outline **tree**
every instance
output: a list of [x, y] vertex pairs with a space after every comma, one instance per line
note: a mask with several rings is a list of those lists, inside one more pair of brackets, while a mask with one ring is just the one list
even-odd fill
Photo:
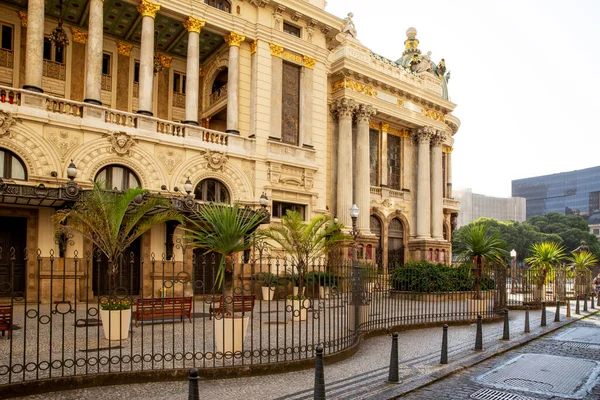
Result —
[[299, 286], [303, 287], [303, 277], [306, 272], [310, 261], [327, 254], [331, 248], [349, 239], [348, 237], [341, 232], [342, 225], [335, 222], [331, 217], [323, 215], [317, 216], [306, 222], [298, 212], [288, 210], [281, 220], [280, 224], [274, 224], [267, 229], [260, 231], [262, 235], [278, 244], [285, 252], [291, 255], [296, 264], [296, 270], [299, 276]]
[[[185, 237], [192, 240], [191, 246], [196, 248], [203, 249], [206, 253], [215, 252], [222, 255], [217, 272], [216, 283], [219, 289], [223, 283], [225, 272], [232, 271], [232, 256], [238, 253], [251, 248], [253, 243], [244, 239], [264, 221], [265, 214], [248, 209], [240, 209], [238, 204], [231, 206], [208, 203], [201, 206], [200, 211], [194, 212], [194, 217], [187, 219], [190, 227], [184, 230], [188, 233]], [[225, 281], [225, 290], [231, 282]]]
[[543, 242], [532, 245], [530, 253], [532, 255], [524, 260], [530, 264], [536, 280], [536, 284], [541, 287], [546, 284], [546, 281], [549, 273], [553, 271], [555, 266], [561, 262], [565, 257], [565, 247], [553, 242]]
[[564, 245], [566, 251], [571, 252], [575, 250], [583, 241], [585, 241], [591, 253], [600, 258], [600, 243], [597, 237], [589, 232], [589, 228], [586, 221], [581, 216], [573, 215], [566, 215], [555, 213], [548, 213], [543, 216], [536, 216], [528, 219], [527, 223], [537, 228], [541, 233], [554, 234], [560, 237], [560, 244]]
[[475, 267], [475, 290], [474, 299], [481, 299], [481, 282], [483, 267], [484, 263], [493, 263], [504, 264], [507, 255], [506, 244], [498, 232], [490, 232], [486, 226], [482, 224], [469, 224], [454, 237], [455, 250], [459, 258], [465, 261], [472, 261]]
[[172, 209], [170, 204], [165, 198], [148, 196], [148, 190], [139, 188], [131, 189], [124, 192], [108, 191], [103, 189], [101, 183], [95, 183], [93, 189], [85, 194], [82, 199], [75, 203], [72, 209], [59, 212], [53, 215], [52, 219], [58, 231], [63, 232], [75, 231], [80, 233], [94, 244], [108, 259], [109, 264], [108, 273], [114, 286], [114, 281], [121, 265], [123, 254], [134, 241], [155, 225], [172, 220], [182, 222], [183, 218], [176, 210]]

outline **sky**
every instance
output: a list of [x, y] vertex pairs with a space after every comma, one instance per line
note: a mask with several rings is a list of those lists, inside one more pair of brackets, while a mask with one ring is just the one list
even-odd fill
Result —
[[452, 76], [449, 82], [449, 99], [458, 106], [452, 113], [461, 120], [461, 126], [456, 134], [452, 159], [453, 187], [458, 188], [472, 188], [474, 193], [492, 196], [511, 197], [511, 180], [600, 166], [600, 0], [429, 0], [425, 1], [387, 0], [328, 0], [325, 10], [341, 18], [352, 12], [358, 40], [374, 52], [394, 61], [401, 57], [408, 27], [416, 27], [422, 53], [432, 51], [432, 60], [437, 62], [443, 57]]

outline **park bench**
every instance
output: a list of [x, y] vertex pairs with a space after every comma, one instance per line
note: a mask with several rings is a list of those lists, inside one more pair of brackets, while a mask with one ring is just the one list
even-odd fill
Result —
[[138, 298], [136, 301], [136, 309], [134, 314], [135, 324], [136, 328], [140, 320], [153, 320], [157, 319], [162, 320], [169, 318], [180, 317], [182, 321], [185, 316], [191, 321], [192, 297], [180, 297], [168, 298]]
[[242, 313], [243, 316], [247, 312], [252, 312], [255, 300], [255, 295], [235, 295], [231, 296], [219, 296], [211, 305], [209, 309], [209, 319], [216, 315], [224, 315], [238, 313]]
[[2, 336], [5, 336], [5, 332], [7, 332], [7, 336], [10, 340], [12, 329], [12, 305], [0, 305], [0, 331], [2, 331]]

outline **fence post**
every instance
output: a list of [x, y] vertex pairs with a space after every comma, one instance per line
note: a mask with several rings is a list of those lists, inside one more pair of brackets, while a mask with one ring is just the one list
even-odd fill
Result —
[[475, 346], [474, 350], [479, 351], [483, 350], [482, 343], [482, 316], [478, 314], [477, 319], [477, 326], [476, 335]]
[[392, 336], [392, 345], [390, 358], [390, 362], [389, 373], [387, 383], [399, 383], [399, 379], [398, 356], [398, 333], [394, 332]]
[[566, 318], [570, 318], [571, 317], [570, 302], [570, 301], [567, 297], [566, 302]]
[[588, 299], [587, 292], [584, 296], [584, 303], [583, 310], [584, 312], [588, 312]]
[[443, 330], [443, 336], [442, 343], [441, 356], [440, 363], [443, 364], [448, 364], [448, 325], [444, 323]]
[[554, 300], [556, 301], [556, 308], [554, 322], [560, 322], [560, 302], [558, 300]]
[[200, 400], [199, 393], [199, 388], [198, 384], [199, 376], [199, 370], [196, 368], [191, 368], [189, 371], [188, 377], [189, 383], [189, 389], [188, 400]]
[[314, 394], [314, 400], [326, 400], [325, 387], [324, 371], [323, 356], [323, 345], [318, 345], [316, 349], [316, 362], [315, 371]]
[[503, 335], [502, 340], [510, 341], [509, 324], [509, 320], [508, 309], [504, 309], [504, 320]]
[[542, 302], [542, 307], [541, 322], [541, 326], [544, 327], [547, 325], [546, 322], [546, 303], [544, 302]]
[[529, 308], [527, 305], [525, 308], [525, 318], [524, 333], [530, 333], [530, 329], [529, 312]]
[[590, 307], [591, 309], [595, 309], [595, 304], [594, 300], [595, 294], [593, 291], [591, 294], [590, 303]]
[[579, 295], [577, 295], [576, 298], [576, 307], [575, 314], [579, 315], [580, 313], [580, 306]]

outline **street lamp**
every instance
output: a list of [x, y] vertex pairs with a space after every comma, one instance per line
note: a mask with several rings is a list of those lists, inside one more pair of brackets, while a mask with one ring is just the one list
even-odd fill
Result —
[[511, 262], [511, 293], [515, 293], [515, 284], [517, 271], [516, 270], [516, 259], [517, 253], [515, 249], [510, 250]]
[[355, 241], [357, 237], [358, 237], [359, 233], [356, 226], [356, 222], [359, 215], [359, 210], [358, 206], [355, 204], [349, 209], [352, 222], [352, 230], [350, 233], [354, 239]]
[[193, 186], [191, 181], [189, 176], [184, 184], [184, 188], [185, 192], [189, 195], [192, 191], [193, 190]]
[[356, 240], [359, 234], [356, 224], [357, 219], [359, 215], [359, 208], [355, 203], [349, 210], [352, 221], [352, 229], [349, 233], [353, 238], [351, 258], [352, 274], [353, 279], [352, 302], [354, 306], [354, 330], [358, 331], [361, 322], [360, 319], [360, 309], [359, 307], [362, 303], [362, 275], [356, 259]]
[[67, 168], [67, 177], [72, 181], [74, 180], [78, 173], [78, 170], [76, 166], [73, 161], [72, 159], [71, 161]]
[[269, 200], [265, 192], [263, 192], [260, 197], [259, 199], [259, 203], [266, 211], [266, 208], [269, 204]]

